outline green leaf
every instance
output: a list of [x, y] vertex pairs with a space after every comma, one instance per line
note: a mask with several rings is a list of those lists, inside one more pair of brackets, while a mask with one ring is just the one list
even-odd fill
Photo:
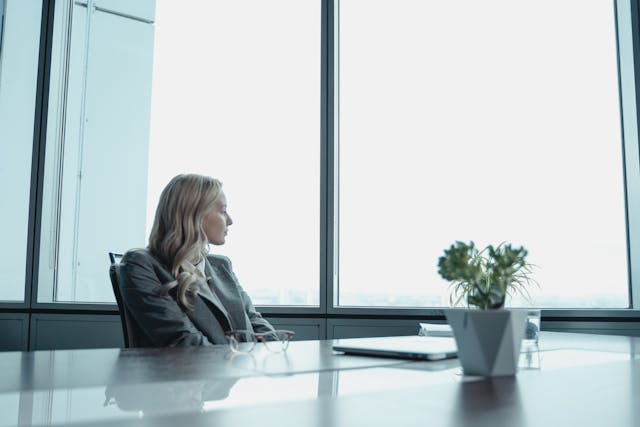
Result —
[[539, 287], [539, 283], [532, 277], [534, 270], [539, 267], [526, 262], [528, 251], [523, 247], [514, 247], [510, 243], [502, 242], [496, 247], [489, 245], [480, 251], [475, 246], [473, 240], [468, 243], [457, 241], [444, 251], [444, 255], [438, 259], [438, 273], [446, 280], [450, 282], [450, 303], [457, 305], [466, 297], [467, 304], [475, 306], [481, 309], [496, 308], [500, 307], [504, 304], [505, 296], [522, 295], [525, 299], [530, 300], [529, 287], [534, 286]]

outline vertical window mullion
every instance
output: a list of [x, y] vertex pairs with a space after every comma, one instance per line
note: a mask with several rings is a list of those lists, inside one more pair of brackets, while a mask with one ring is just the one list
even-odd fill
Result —
[[640, 163], [638, 125], [640, 114], [637, 107], [640, 96], [640, 23], [639, 10], [637, 1], [619, 0], [615, 2], [616, 12], [616, 25], [618, 48], [619, 82], [621, 116], [623, 140], [623, 151], [625, 182], [627, 232], [628, 246], [630, 308], [636, 309], [640, 307]]
[[339, 0], [323, 0], [323, 89], [322, 121], [323, 131], [323, 176], [322, 181], [326, 188], [322, 192], [325, 199], [324, 217], [322, 222], [325, 250], [323, 251], [325, 276], [321, 284], [326, 313], [334, 313], [337, 306], [338, 284], [338, 259], [339, 243], [337, 237], [337, 232], [339, 225], [338, 211], [339, 201], [339, 182], [337, 178], [338, 143], [339, 103], [337, 67], [339, 63], [338, 38], [338, 27]]

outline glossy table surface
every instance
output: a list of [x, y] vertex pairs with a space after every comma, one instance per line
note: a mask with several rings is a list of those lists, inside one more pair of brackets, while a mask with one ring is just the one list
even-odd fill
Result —
[[584, 426], [640, 426], [640, 338], [542, 332], [538, 351], [523, 352], [517, 376], [488, 379], [463, 375], [456, 359], [434, 362], [423, 362], [343, 355], [332, 351], [332, 344], [345, 340], [308, 341], [292, 342], [286, 353], [269, 353], [260, 345], [249, 355], [235, 355], [227, 347], [172, 349], [104, 349], [0, 353], [0, 426], [11, 425], [174, 425], [347, 426], [395, 425], [446, 426], [470, 425], [541, 426], [568, 424]]

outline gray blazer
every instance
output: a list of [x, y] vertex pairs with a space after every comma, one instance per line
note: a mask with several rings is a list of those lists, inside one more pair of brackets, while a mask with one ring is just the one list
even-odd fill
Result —
[[208, 255], [205, 262], [205, 274], [209, 287], [213, 290], [213, 295], [202, 295], [198, 293], [193, 300], [193, 310], [187, 309], [177, 302], [176, 287], [167, 295], [162, 293], [163, 285], [175, 280], [167, 268], [146, 249], [135, 249], [127, 252], [122, 259], [118, 279], [124, 305], [133, 318], [135, 325], [127, 325], [134, 330], [137, 340], [131, 345], [137, 347], [202, 346], [227, 343], [224, 333], [229, 330], [253, 330], [257, 332], [266, 332], [274, 329], [255, 309], [249, 297], [239, 284], [228, 258], [220, 255]]

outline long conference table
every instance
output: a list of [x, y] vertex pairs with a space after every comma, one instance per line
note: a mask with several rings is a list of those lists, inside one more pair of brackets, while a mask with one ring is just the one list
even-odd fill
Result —
[[0, 353], [0, 426], [26, 425], [155, 426], [465, 426], [640, 426], [640, 338], [630, 337], [542, 332], [538, 349], [522, 352], [519, 373], [514, 377], [482, 378], [463, 375], [457, 359], [429, 362], [344, 355], [332, 351], [332, 345], [343, 340], [293, 341], [286, 353], [269, 353], [260, 343], [250, 355], [234, 355], [225, 345], [208, 348], [68, 350]]

